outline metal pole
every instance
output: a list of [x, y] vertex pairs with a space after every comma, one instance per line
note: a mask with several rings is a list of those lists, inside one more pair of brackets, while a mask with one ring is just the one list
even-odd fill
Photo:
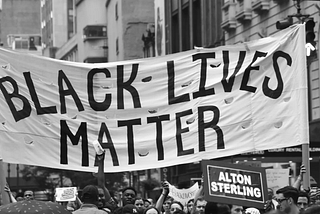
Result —
[[303, 175], [303, 188], [307, 190], [310, 186], [310, 168], [309, 151], [309, 144], [302, 144], [302, 162], [306, 168], [306, 172]]
[[0, 159], [0, 192], [2, 200], [0, 203], [0, 205], [2, 205], [9, 204], [10, 202], [8, 193], [4, 190], [5, 184], [6, 186], [6, 181], [5, 174], [3, 168], [3, 162], [1, 158]]

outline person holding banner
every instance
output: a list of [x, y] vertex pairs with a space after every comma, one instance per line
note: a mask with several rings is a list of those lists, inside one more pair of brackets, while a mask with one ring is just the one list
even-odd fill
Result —
[[163, 214], [170, 214], [170, 210], [171, 204], [173, 200], [172, 198], [168, 196], [169, 192], [169, 182], [165, 181], [162, 184], [162, 192], [156, 203], [156, 209], [160, 210], [159, 211], [163, 210]]

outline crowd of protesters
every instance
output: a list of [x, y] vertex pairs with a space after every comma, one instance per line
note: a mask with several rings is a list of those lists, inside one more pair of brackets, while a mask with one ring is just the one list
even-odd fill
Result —
[[[188, 201], [185, 206], [180, 202], [169, 196], [169, 184], [166, 180], [162, 184], [162, 192], [155, 202], [150, 197], [149, 199], [138, 197], [135, 189], [131, 187], [127, 187], [121, 190], [121, 198], [117, 200], [115, 197], [111, 197], [110, 193], [105, 186], [105, 176], [103, 171], [104, 165], [104, 154], [98, 156], [98, 170], [97, 177], [99, 186], [91, 185], [86, 186], [82, 191], [80, 198], [77, 197], [76, 201], [68, 202], [63, 204], [71, 213], [76, 214], [266, 214], [320, 214], [320, 192], [309, 189], [304, 189], [300, 186], [303, 173], [307, 170], [302, 164], [300, 174], [295, 183], [291, 186], [286, 186], [279, 189], [274, 193], [272, 189], [268, 189], [268, 199], [263, 209], [259, 209], [255, 207], [247, 207], [237, 204], [219, 203], [206, 201], [203, 194], [203, 182], [193, 198]], [[14, 198], [7, 185], [5, 189], [9, 194], [10, 200], [13, 204], [21, 200], [34, 200], [34, 194], [30, 189], [24, 192], [23, 198]]]

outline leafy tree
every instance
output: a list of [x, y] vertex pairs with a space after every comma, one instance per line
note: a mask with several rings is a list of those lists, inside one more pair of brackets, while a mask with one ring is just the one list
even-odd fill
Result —
[[[81, 189], [85, 187], [86, 185], [91, 184], [97, 185], [97, 180], [93, 173], [89, 172], [84, 172], [68, 170], [56, 169], [37, 166], [32, 166], [27, 165], [20, 171], [22, 174], [24, 179], [27, 180], [34, 178], [38, 185], [39, 190], [49, 189], [53, 191], [57, 186], [64, 186], [61, 182], [65, 177], [71, 180], [73, 186], [78, 187]], [[106, 173], [106, 187], [111, 191], [117, 191], [126, 185], [124, 178], [124, 173]], [[55, 179], [51, 179], [54, 175], [59, 177], [58, 181]]]

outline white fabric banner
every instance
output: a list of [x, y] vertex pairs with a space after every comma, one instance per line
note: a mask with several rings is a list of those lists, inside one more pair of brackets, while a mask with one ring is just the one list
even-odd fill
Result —
[[199, 190], [199, 186], [197, 182], [194, 185], [187, 189], [183, 188], [184, 189], [179, 189], [174, 186], [170, 184], [169, 187], [169, 194], [167, 194], [175, 200], [181, 202], [184, 207], [187, 208], [187, 203], [190, 199], [194, 199], [195, 195]]
[[95, 162], [95, 152], [92, 142], [98, 140], [106, 151], [105, 172], [113, 172], [156, 168], [234, 155], [247, 152], [308, 144], [307, 89], [307, 75], [305, 51], [305, 32], [303, 25], [294, 25], [272, 36], [255, 41], [209, 49], [193, 50], [160, 57], [128, 61], [94, 64], [76, 63], [23, 54], [1, 49], [0, 54], [0, 155], [5, 162], [84, 171], [96, 171]]

